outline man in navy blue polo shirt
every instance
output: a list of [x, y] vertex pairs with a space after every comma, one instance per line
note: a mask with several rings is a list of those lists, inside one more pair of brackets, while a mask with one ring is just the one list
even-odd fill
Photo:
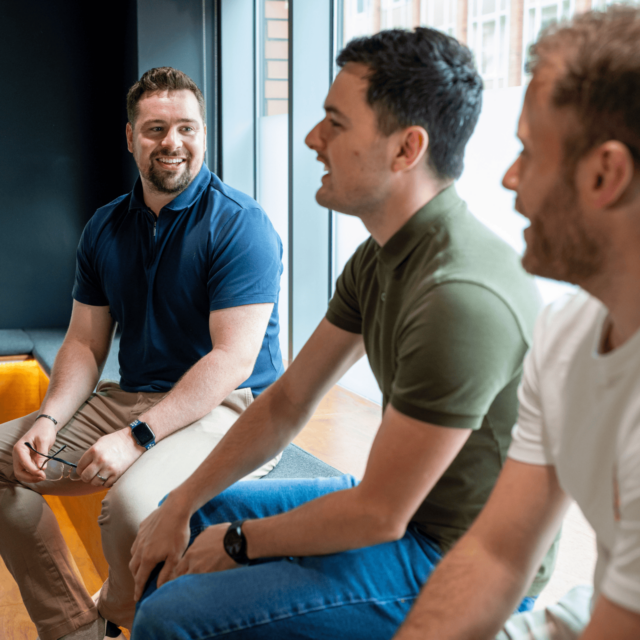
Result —
[[[27, 608], [43, 640], [115, 637], [120, 633], [112, 624], [131, 626], [134, 611], [133, 582], [129, 569], [130, 551], [139, 523], [154, 509], [161, 498], [187, 478], [217, 444], [243, 410], [282, 373], [277, 306], [281, 272], [282, 245], [266, 214], [254, 200], [222, 183], [205, 165], [206, 133], [203, 96], [191, 79], [173, 68], [150, 69], [129, 91], [127, 141], [141, 174], [132, 192], [99, 209], [85, 228], [78, 249], [73, 311], [69, 331], [55, 361], [48, 393], [38, 413], [0, 426], [0, 553], [18, 583]], [[53, 514], [42, 497], [48, 493], [69, 495], [90, 493], [109, 488], [99, 520], [105, 554], [110, 566], [109, 577], [95, 603], [72, 569], [73, 565]], [[120, 383], [102, 381], [94, 393], [117, 324], [120, 328]], [[66, 445], [62, 458], [77, 464], [77, 470], [53, 461], [43, 470], [44, 458], [32, 450], [52, 454]], [[261, 477], [277, 464], [274, 458], [250, 477]]]

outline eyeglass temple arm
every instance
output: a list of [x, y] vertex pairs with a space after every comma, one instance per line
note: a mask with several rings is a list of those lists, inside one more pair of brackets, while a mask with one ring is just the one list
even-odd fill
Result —
[[[63, 445], [59, 451], [53, 456], [48, 455], [37, 451], [29, 442], [25, 442], [25, 445], [31, 450], [41, 456], [51, 460], [55, 460], [63, 463], [74, 468], [77, 468], [77, 464], [67, 461], [61, 458], [56, 457], [59, 453], [65, 449], [67, 445]], [[42, 466], [44, 466], [44, 462]]]

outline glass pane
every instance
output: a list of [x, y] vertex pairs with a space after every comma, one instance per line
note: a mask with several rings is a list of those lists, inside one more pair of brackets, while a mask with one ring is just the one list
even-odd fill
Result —
[[483, 0], [482, 5], [482, 14], [485, 15], [491, 14], [495, 12], [496, 8], [496, 0]]
[[288, 1], [262, 0], [262, 11], [258, 10], [258, 16], [262, 16], [261, 43], [259, 47], [261, 54], [258, 66], [258, 77], [260, 101], [261, 106], [258, 120], [257, 199], [271, 220], [283, 243], [283, 260], [284, 270], [281, 281], [279, 305], [281, 349], [284, 355], [288, 353], [288, 237], [288, 120], [289, 100], [288, 64], [289, 52], [288, 29]]
[[494, 75], [496, 71], [495, 66], [495, 57], [494, 53], [495, 49], [495, 34], [496, 26], [495, 21], [487, 21], [482, 26], [482, 58], [481, 73], [483, 76], [490, 75]]
[[536, 36], [536, 8], [529, 9], [528, 20], [527, 45], [533, 44]]
[[433, 19], [432, 26], [439, 27], [444, 26], [445, 22], [445, 6], [446, 0], [432, 0], [434, 9], [433, 10]]
[[565, 21], [571, 17], [570, 4], [570, 0], [564, 0], [562, 7], [562, 17]]
[[[506, 39], [506, 17], [502, 16], [500, 19], [500, 26], [499, 49], [499, 57], [498, 74], [501, 75], [506, 72], [505, 66], [505, 59], [508, 46]], [[502, 80], [500, 80], [499, 87], [501, 87]]]
[[540, 29], [542, 30], [554, 23], [557, 22], [557, 5], [553, 5], [542, 8], [541, 15], [541, 24]]

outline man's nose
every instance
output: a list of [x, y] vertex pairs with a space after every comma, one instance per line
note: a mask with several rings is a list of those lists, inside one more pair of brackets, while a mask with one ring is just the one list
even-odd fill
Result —
[[519, 173], [520, 157], [518, 157], [509, 168], [503, 177], [502, 184], [506, 189], [516, 191], [518, 187], [519, 181]]
[[322, 122], [318, 122], [314, 127], [307, 135], [305, 139], [305, 144], [311, 149], [317, 151], [321, 145], [320, 128]]
[[171, 149], [179, 147], [182, 145], [182, 140], [178, 133], [177, 128], [168, 128], [162, 142], [163, 146], [167, 147]]

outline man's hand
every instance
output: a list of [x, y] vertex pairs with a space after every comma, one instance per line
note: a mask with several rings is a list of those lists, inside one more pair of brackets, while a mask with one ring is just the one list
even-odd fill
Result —
[[[83, 482], [99, 487], [110, 488], [135, 461], [144, 453], [145, 449], [136, 443], [129, 428], [125, 428], [102, 437], [91, 447], [85, 452], [78, 463], [77, 472]], [[108, 480], [103, 481], [98, 475]]]
[[29, 483], [36, 483], [46, 479], [45, 471], [39, 469], [47, 459], [30, 450], [25, 443], [30, 443], [34, 449], [47, 454], [55, 442], [57, 433], [55, 426], [49, 419], [43, 418], [36, 421], [30, 430], [13, 446], [13, 463], [15, 476], [20, 482]]
[[233, 561], [224, 549], [223, 541], [230, 523], [222, 523], [209, 527], [199, 534], [176, 567], [169, 579], [173, 579], [182, 575], [191, 574], [212, 573], [236, 568], [240, 566]]
[[141, 523], [138, 534], [131, 550], [132, 558], [129, 566], [135, 582], [134, 597], [136, 601], [140, 599], [149, 576], [153, 569], [161, 562], [165, 563], [158, 577], [158, 587], [169, 580], [187, 548], [190, 536], [189, 522], [191, 514], [180, 501], [170, 493], [165, 502]]

